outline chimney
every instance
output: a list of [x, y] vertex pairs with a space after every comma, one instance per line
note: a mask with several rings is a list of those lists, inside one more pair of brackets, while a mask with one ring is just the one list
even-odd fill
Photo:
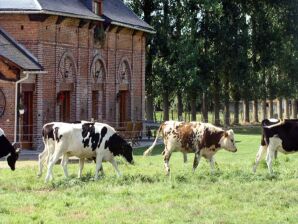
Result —
[[87, 7], [89, 10], [96, 14], [101, 16], [103, 12], [103, 0], [83, 0], [83, 2]]
[[103, 10], [103, 1], [101, 0], [93, 0], [93, 12], [98, 15], [101, 16], [103, 11], [102, 8]]

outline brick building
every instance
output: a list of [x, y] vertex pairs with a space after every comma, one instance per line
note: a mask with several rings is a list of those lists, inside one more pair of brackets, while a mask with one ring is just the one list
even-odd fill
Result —
[[[145, 70], [145, 42], [146, 34], [155, 32], [150, 26], [140, 19], [120, 0], [1, 0], [0, 5], [0, 126], [12, 141], [21, 141], [24, 148], [38, 148], [41, 143], [41, 129], [44, 123], [54, 121], [64, 121], [87, 120], [93, 118], [98, 121], [108, 123], [116, 127], [128, 120], [140, 120], [144, 118]], [[24, 114], [18, 109], [24, 109]]]

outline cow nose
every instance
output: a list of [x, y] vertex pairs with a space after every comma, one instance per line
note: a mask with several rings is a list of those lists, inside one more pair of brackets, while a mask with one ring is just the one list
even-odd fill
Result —
[[133, 160], [129, 163], [132, 165], [134, 165], [134, 160]]
[[237, 152], [237, 148], [234, 148], [236, 149], [232, 152]]

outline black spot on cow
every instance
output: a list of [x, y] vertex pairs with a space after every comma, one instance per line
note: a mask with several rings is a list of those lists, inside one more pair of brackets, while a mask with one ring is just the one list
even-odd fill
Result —
[[47, 126], [46, 124], [43, 128], [42, 133], [43, 138], [47, 138], [50, 139], [50, 138], [54, 140], [54, 132], [53, 128], [54, 124], [48, 124]]
[[224, 131], [213, 132], [206, 128], [203, 135], [202, 139], [199, 145], [199, 147], [200, 149], [205, 148], [210, 148], [211, 146], [215, 146], [215, 148], [219, 148], [220, 146], [219, 142], [223, 135], [224, 135]]
[[[84, 144], [84, 148], [87, 147], [89, 147], [89, 143], [91, 140], [91, 145], [92, 151], [96, 150], [97, 147], [99, 147], [103, 139], [107, 132], [107, 128], [105, 127], [103, 127], [100, 134], [95, 132], [95, 128], [94, 123], [85, 123], [83, 124], [82, 125], [82, 135], [83, 139], [82, 143]], [[88, 138], [85, 137], [89, 136], [88, 137]]]
[[102, 141], [108, 130], [107, 127], [103, 127], [101, 131], [101, 137], [99, 142], [98, 147], [101, 145]]
[[105, 148], [108, 148], [113, 154], [115, 156], [121, 155], [122, 156], [130, 163], [132, 163], [133, 162], [132, 149], [131, 145], [126, 142], [123, 138], [116, 133], [115, 132], [105, 143]]

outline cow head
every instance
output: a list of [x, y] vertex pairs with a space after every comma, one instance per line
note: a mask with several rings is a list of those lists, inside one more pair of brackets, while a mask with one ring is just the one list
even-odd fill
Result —
[[132, 154], [133, 150], [132, 147], [129, 143], [125, 142], [126, 143], [122, 144], [122, 148], [123, 152], [122, 156], [131, 164], [134, 164], [133, 157], [133, 152]]
[[232, 129], [231, 129], [227, 131], [224, 131], [223, 137], [221, 138], [220, 143], [221, 147], [227, 150], [227, 151], [236, 152], [237, 150], [235, 143], [234, 137], [234, 133]]
[[18, 144], [14, 144], [13, 147], [13, 149], [9, 156], [8, 155], [7, 160], [9, 167], [12, 168], [10, 169], [14, 171], [15, 170], [15, 166], [16, 162], [18, 159], [20, 151], [20, 145]]

